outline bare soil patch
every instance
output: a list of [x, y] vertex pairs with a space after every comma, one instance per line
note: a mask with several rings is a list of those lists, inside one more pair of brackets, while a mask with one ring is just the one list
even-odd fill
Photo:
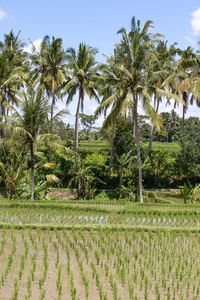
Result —
[[75, 191], [65, 190], [67, 191], [63, 190], [58, 190], [60, 191], [53, 190], [49, 190], [48, 192], [50, 196], [51, 200], [53, 198], [59, 200], [59, 199], [63, 199], [76, 200], [77, 198], [77, 192]]

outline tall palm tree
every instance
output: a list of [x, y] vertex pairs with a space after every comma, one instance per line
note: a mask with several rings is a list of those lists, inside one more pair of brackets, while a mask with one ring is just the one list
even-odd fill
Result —
[[[192, 103], [194, 99], [195, 101], [196, 99], [196, 103], [199, 108], [200, 104], [200, 55], [200, 51], [197, 51], [196, 56], [196, 64], [193, 65], [192, 70], [191, 80], [192, 82]], [[200, 44], [200, 42], [198, 42], [199, 46]], [[200, 39], [198, 40], [200, 41]]]
[[[6, 122], [6, 118], [8, 114], [12, 111], [11, 107], [14, 103], [17, 106], [19, 103], [20, 99], [19, 97], [21, 93], [20, 89], [24, 86], [25, 81], [27, 77], [25, 73], [25, 69], [23, 65], [19, 65], [19, 63], [18, 59], [14, 56], [13, 59], [10, 59], [10, 52], [4, 46], [2, 49], [1, 47], [0, 58], [0, 122], [4, 121], [5, 122]], [[1, 129], [0, 131], [0, 137], [1, 135]]]
[[5, 34], [4, 42], [0, 42], [0, 122], [7, 115], [10, 109], [10, 104], [14, 104], [17, 105], [19, 98], [19, 91], [23, 86], [24, 81], [26, 78], [25, 72], [28, 71], [26, 60], [26, 54], [23, 50], [24, 44], [23, 40], [19, 39], [20, 32], [15, 36], [12, 30], [9, 34]]
[[[110, 85], [109, 77], [108, 73], [112, 73], [117, 79], [118, 74], [117, 69], [113, 68], [111, 64], [100, 64], [99, 67], [102, 73], [98, 80], [101, 86], [100, 94], [102, 95], [101, 104], [96, 110], [94, 116], [96, 118], [103, 113], [105, 117], [107, 113], [107, 110], [111, 108], [112, 105], [112, 111], [116, 111], [114, 107], [116, 103], [111, 100], [110, 102], [106, 101], [110, 97], [113, 95], [115, 91], [115, 86], [111, 83]], [[114, 136], [115, 126], [118, 116], [122, 115], [126, 116], [127, 107], [121, 109], [123, 110], [120, 110], [115, 114], [108, 115], [104, 122], [103, 121], [102, 129], [106, 129], [108, 127], [112, 127], [111, 140], [110, 160], [109, 165], [109, 177], [111, 177], [112, 160], [113, 154]], [[117, 49], [114, 49], [114, 54], [113, 59], [117, 64], [118, 62], [118, 53]], [[104, 105], [103, 102], [105, 102], [108, 104]]]
[[[172, 66], [172, 62], [174, 62], [177, 50], [175, 47], [176, 44], [171, 45], [168, 49], [167, 45], [167, 41], [165, 41], [161, 40], [161, 42], [160, 40], [154, 49], [153, 48], [152, 54], [149, 58], [150, 70], [149, 74], [150, 76], [148, 80], [149, 80], [149, 82], [153, 87], [152, 91], [149, 92], [152, 93], [153, 101], [154, 101], [153, 106], [157, 113], [158, 113], [160, 103], [162, 102], [162, 98], [159, 94], [158, 96], [154, 87], [162, 88], [164, 89], [164, 87], [162, 87], [162, 84], [167, 77], [173, 72]], [[156, 127], [153, 123], [152, 125], [151, 132], [148, 146], [145, 157], [145, 161], [147, 159], [149, 151], [151, 150], [152, 146], [153, 137]], [[153, 72], [158, 74], [158, 76], [151, 76], [151, 70], [153, 70]], [[169, 99], [166, 98], [168, 104]]]
[[169, 120], [166, 126], [167, 132], [167, 142], [169, 142], [169, 134], [171, 130], [175, 127], [180, 124], [179, 120], [179, 116], [173, 108], [170, 113]]
[[[40, 50], [41, 51], [37, 52], [33, 45], [33, 48], [32, 62], [35, 67], [32, 73], [33, 77], [32, 76], [32, 81], [33, 85], [38, 85], [39, 88], [46, 90], [48, 96], [51, 96], [52, 100], [51, 105], [51, 111], [50, 115], [52, 121], [53, 115], [54, 106], [57, 99], [63, 97], [61, 92], [63, 84], [66, 78], [66, 63], [65, 65], [66, 59], [66, 53], [63, 48], [62, 43], [62, 38], [55, 39], [53, 35], [51, 42], [49, 36], [45, 36], [41, 44]], [[51, 121], [50, 128], [50, 133], [52, 133], [53, 128], [53, 124]], [[49, 162], [51, 162], [51, 148], [49, 154]]]
[[[139, 175], [139, 190], [140, 202], [143, 202], [142, 185], [142, 164], [140, 150], [140, 146], [138, 124], [138, 112], [137, 114], [139, 100], [140, 101], [146, 113], [149, 117], [152, 123], [153, 123], [160, 127], [160, 120], [156, 112], [151, 105], [151, 96], [148, 92], [149, 86], [148, 77], [149, 79], [147, 59], [152, 50], [152, 44], [156, 41], [160, 34], [151, 35], [150, 30], [153, 26], [151, 21], [146, 22], [142, 29], [140, 27], [140, 21], [136, 21], [133, 16], [131, 23], [131, 31], [128, 33], [124, 27], [118, 31], [122, 36], [121, 42], [116, 45], [119, 60], [115, 61], [114, 57], [107, 58], [107, 62], [111, 68], [105, 68], [104, 71], [107, 76], [107, 83], [113, 87], [114, 93], [105, 101], [100, 105], [102, 109], [113, 103], [113, 105], [110, 113], [104, 122], [108, 122], [118, 115], [120, 111], [122, 111], [130, 105], [130, 102], [132, 102], [134, 114], [134, 120], [135, 136], [137, 148], [137, 152]], [[158, 94], [168, 94], [168, 93], [158, 88], [155, 88]], [[110, 69], [116, 70], [111, 73]], [[154, 72], [152, 71], [152, 76], [154, 76]]]
[[13, 31], [12, 29], [9, 33], [4, 35], [4, 43], [0, 42], [0, 46], [4, 45], [8, 50], [10, 47], [10, 50], [16, 52], [23, 51], [25, 44], [23, 40], [24, 39], [19, 39], [19, 36], [21, 32], [20, 30], [16, 36]]
[[[183, 50], [177, 49], [177, 52], [180, 58], [171, 64], [173, 69], [173, 70], [170, 76], [168, 76], [166, 80], [162, 83], [162, 86], [167, 88], [167, 91], [172, 90], [179, 95], [179, 97], [183, 100], [182, 102], [183, 106], [182, 121], [182, 132], [184, 132], [185, 113], [189, 105], [189, 101], [192, 105], [193, 99], [193, 93], [192, 95], [194, 83], [193, 80], [194, 79], [193, 74], [194, 76], [193, 71], [196, 66], [199, 65], [199, 56], [195, 53], [194, 53], [192, 48], [190, 47], [189, 47], [185, 50]], [[175, 102], [175, 106], [176, 104], [178, 102]]]
[[0, 50], [1, 52], [6, 50], [9, 62], [14, 61], [15, 66], [18, 67], [23, 65], [24, 69], [26, 69], [26, 71], [28, 71], [29, 63], [27, 59], [27, 54], [24, 50], [25, 44], [24, 40], [19, 38], [21, 32], [20, 30], [16, 36], [13, 31], [12, 29], [9, 33], [4, 35], [4, 42], [0, 42]]
[[[184, 132], [185, 114], [189, 104], [189, 99], [189, 98], [193, 99], [189, 96], [193, 96], [191, 95], [192, 89], [192, 70], [193, 68], [197, 63], [198, 58], [191, 47], [187, 47], [187, 49], [185, 50], [179, 50], [180, 59], [178, 61], [178, 67], [177, 65], [178, 72], [178, 76], [181, 72], [182, 73], [178, 79], [178, 89], [179, 93], [182, 97], [185, 102], [185, 105], [183, 105], [182, 124], [182, 132]], [[191, 99], [190, 103], [192, 103]]]
[[[69, 75], [69, 79], [67, 83], [64, 88], [68, 94], [66, 103], [69, 104], [73, 99], [77, 92], [78, 94], [78, 100], [76, 112], [75, 127], [74, 152], [76, 152], [78, 145], [78, 134], [79, 114], [80, 110], [83, 112], [85, 92], [90, 98], [95, 98], [98, 102], [99, 100], [97, 93], [98, 86], [97, 82], [95, 78], [98, 74], [98, 66], [94, 56], [98, 53], [98, 50], [89, 46], [83, 43], [80, 43], [77, 53], [74, 48], [69, 48], [67, 51], [67, 56], [68, 66], [67, 64], [69, 70], [68, 75]], [[77, 159], [75, 155], [75, 160], [76, 168], [77, 170]]]

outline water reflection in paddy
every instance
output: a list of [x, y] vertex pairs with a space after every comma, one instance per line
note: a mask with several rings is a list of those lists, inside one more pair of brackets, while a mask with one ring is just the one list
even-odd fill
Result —
[[155, 217], [150, 215], [144, 217], [140, 215], [136, 215], [126, 214], [91, 214], [75, 214], [77, 213], [66, 214], [64, 213], [58, 214], [43, 212], [40, 213], [36, 212], [30, 212], [32, 213], [22, 211], [18, 212], [10, 211], [2, 211], [0, 214], [0, 222], [5, 222], [13, 224], [24, 224], [28, 223], [31, 224], [61, 224], [65, 225], [82, 224], [116, 224], [140, 226], [158, 226], [175, 227], [179, 226], [190, 227], [200, 227], [200, 221], [197, 216], [197, 218], [190, 219], [189, 217], [171, 217], [161, 216]]

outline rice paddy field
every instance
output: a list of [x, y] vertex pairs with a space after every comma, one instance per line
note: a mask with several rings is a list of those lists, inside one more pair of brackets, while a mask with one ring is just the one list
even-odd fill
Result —
[[38, 300], [42, 299], [103, 300], [170, 299], [200, 299], [200, 205], [185, 205], [172, 199], [170, 203], [146, 203], [142, 204], [123, 201], [98, 200], [92, 201], [63, 200], [52, 202], [37, 203], [23, 202], [11, 202], [5, 199], [0, 201], [0, 300], [29, 299]]
[[[88, 150], [94, 152], [98, 152], [96, 151], [103, 150], [108, 151], [109, 147], [109, 146], [108, 142], [104, 140], [99, 140], [101, 141], [80, 141], [79, 149], [78, 150], [80, 151], [84, 149], [84, 150]], [[170, 154], [181, 150], [181, 148], [179, 144], [175, 142], [173, 143], [155, 142], [155, 140], [152, 144], [152, 150], [159, 150], [162, 148], [168, 152]], [[148, 146], [148, 142], [145, 142], [144, 144], [144, 148], [147, 148]]]

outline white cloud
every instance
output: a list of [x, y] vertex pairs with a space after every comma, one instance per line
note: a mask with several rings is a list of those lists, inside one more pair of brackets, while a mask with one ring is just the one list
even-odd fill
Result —
[[[173, 109], [178, 113], [179, 117], [182, 117], [183, 110], [183, 106], [180, 104], [175, 107], [177, 108], [174, 108], [174, 101], [171, 102], [171, 105], [166, 105], [166, 102], [164, 101], [162, 102], [159, 108], [159, 113], [164, 112], [169, 112]], [[187, 111], [186, 109], [186, 113], [185, 118], [194, 117], [199, 117], [200, 110], [199, 106], [198, 108], [195, 102], [193, 105], [189, 105]]]
[[0, 20], [4, 18], [8, 17], [8, 14], [0, 8]]
[[190, 37], [186, 36], [183, 37], [190, 43], [194, 45], [195, 43]]
[[[71, 115], [67, 115], [63, 116], [63, 122], [67, 124], [69, 123], [72, 125], [76, 124], [75, 123], [75, 122], [76, 103], [72, 102], [71, 104], [70, 102], [69, 108]], [[188, 109], [187, 109], [185, 117], [188, 118], [191, 116], [199, 117], [200, 109], [194, 104], [193, 106], [189, 105]], [[170, 112], [173, 108], [174, 110], [174, 102], [172, 99], [171, 104], [172, 105], [166, 105], [166, 102], [164, 98], [163, 101], [160, 105], [159, 109], [159, 113], [164, 112]], [[94, 102], [90, 103], [95, 105], [85, 106], [84, 112], [87, 114], [93, 114], [93, 113], [98, 105]], [[56, 104], [55, 113], [59, 112], [58, 111], [66, 108], [65, 100], [63, 100], [63, 102], [59, 100]], [[104, 121], [104, 116], [102, 113], [95, 122], [94, 126], [97, 127], [101, 127]], [[176, 106], [175, 110], [181, 118], [182, 116], [182, 106], [181, 104]], [[138, 106], [138, 113], [142, 115], [146, 115], [140, 104]], [[107, 112], [107, 116], [108, 115], [110, 111], [110, 107]], [[80, 121], [79, 124], [80, 126]]]
[[[71, 111], [68, 109], [70, 114], [66, 114], [61, 117], [61, 120], [66, 124], [70, 123], [72, 126], [75, 122], [75, 117], [72, 113], [71, 115]], [[63, 100], [63, 102], [59, 100], [56, 104], [55, 107], [54, 111], [54, 115], [59, 112], [59, 111], [67, 108], [66, 105], [66, 104]], [[50, 103], [51, 105], [51, 100]]]
[[100, 116], [99, 117], [95, 122], [94, 126], [97, 127], [102, 127], [102, 125], [104, 121], [104, 116], [102, 115]]
[[96, 104], [92, 105], [91, 105], [87, 107], [88, 113], [93, 114], [96, 110], [98, 106], [98, 104], [94, 105]]
[[59, 100], [56, 104], [56, 105], [55, 109], [56, 107], [56, 111], [59, 111], [67, 108], [65, 103], [64, 103], [60, 101]]
[[[36, 50], [37, 51], [41, 50], [40, 49], [41, 44], [42, 40], [43, 39], [38, 39], [34, 41], [33, 44], [35, 46]], [[31, 43], [26, 47], [24, 47], [24, 51], [28, 53], [32, 53], [32, 47], [33, 47]]]
[[199, 35], [200, 33], [200, 6], [196, 11], [192, 12], [191, 16], [192, 15], [191, 23], [193, 31], [193, 35]]
[[84, 99], [84, 103], [90, 103], [91, 101], [91, 100], [87, 94], [85, 92]]

